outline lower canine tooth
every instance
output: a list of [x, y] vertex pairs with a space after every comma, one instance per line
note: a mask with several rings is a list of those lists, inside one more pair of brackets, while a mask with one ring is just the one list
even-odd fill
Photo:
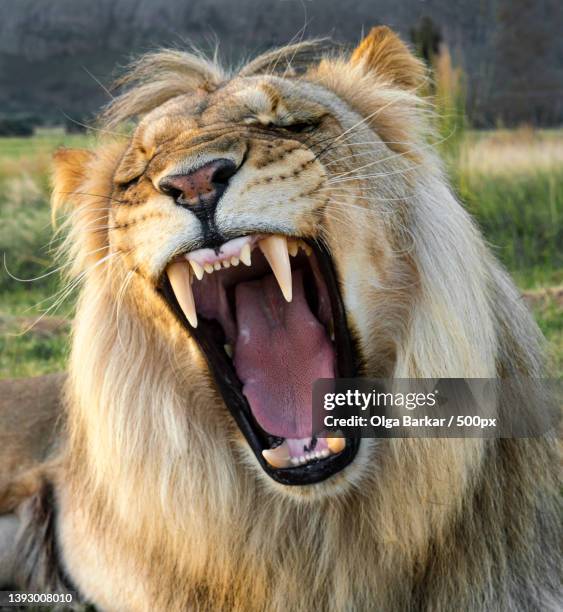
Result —
[[167, 273], [175, 296], [186, 318], [193, 328], [197, 328], [197, 317], [193, 293], [191, 285], [191, 278], [190, 267], [186, 261], [173, 263], [168, 266]]
[[330, 450], [334, 455], [344, 450], [346, 445], [346, 441], [344, 437], [328, 437], [327, 440], [327, 444]]
[[262, 454], [267, 463], [276, 469], [288, 467], [292, 462], [290, 459], [288, 444], [284, 441], [280, 446], [272, 449], [263, 449]]
[[277, 280], [283, 295], [287, 302], [292, 302], [292, 284], [291, 265], [289, 259], [288, 247], [286, 237], [273, 235], [260, 241], [259, 246], [267, 260]]

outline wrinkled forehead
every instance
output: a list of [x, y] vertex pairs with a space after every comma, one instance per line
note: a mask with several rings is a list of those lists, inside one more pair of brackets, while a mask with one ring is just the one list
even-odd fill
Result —
[[313, 83], [270, 76], [258, 77], [239, 77], [218, 86], [212, 92], [202, 89], [170, 100], [146, 115], [136, 131], [136, 137], [141, 139], [143, 145], [148, 149], [170, 141], [176, 136], [186, 132], [193, 135], [199, 131], [223, 128], [227, 125], [271, 125], [282, 126], [301, 121], [312, 121], [332, 112], [335, 108], [330, 93]]

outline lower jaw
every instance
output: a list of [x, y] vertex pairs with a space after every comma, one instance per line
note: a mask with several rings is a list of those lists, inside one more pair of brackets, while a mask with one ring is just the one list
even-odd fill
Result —
[[[345, 448], [339, 453], [301, 465], [284, 468], [274, 468], [263, 457], [262, 450], [271, 448], [276, 437], [265, 432], [255, 420], [247, 400], [242, 391], [242, 385], [230, 361], [222, 348], [210, 339], [210, 335], [205, 333], [205, 324], [192, 329], [177, 301], [169, 281], [165, 278], [160, 289], [163, 296], [180, 323], [187, 329], [198, 345], [204, 356], [225, 404], [265, 473], [278, 483], [287, 486], [306, 486], [322, 482], [337, 474], [354, 461], [360, 445], [358, 437], [347, 437]], [[356, 351], [348, 329], [345, 310], [340, 294], [334, 268], [329, 254], [319, 243], [311, 243], [329, 289], [337, 347], [337, 367], [338, 375], [343, 378], [354, 378], [357, 374]]]

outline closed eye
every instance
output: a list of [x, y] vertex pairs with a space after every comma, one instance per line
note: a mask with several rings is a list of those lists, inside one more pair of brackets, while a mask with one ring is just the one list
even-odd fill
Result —
[[299, 133], [310, 132], [314, 130], [318, 125], [317, 123], [307, 122], [300, 122], [280, 127], [282, 127], [287, 131], [294, 133]]

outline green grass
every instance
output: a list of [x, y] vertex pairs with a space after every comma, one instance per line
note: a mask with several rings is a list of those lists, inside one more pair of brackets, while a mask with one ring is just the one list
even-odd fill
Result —
[[[461, 199], [477, 220], [487, 239], [522, 289], [563, 285], [562, 219], [563, 211], [563, 164], [557, 164], [563, 157], [563, 131], [520, 133], [504, 132], [484, 133], [466, 132], [460, 145], [450, 148], [452, 179]], [[30, 138], [0, 138], [0, 252], [11, 274], [23, 278], [37, 277], [54, 268], [53, 254], [58, 238], [53, 239], [49, 208], [49, 173], [51, 152], [59, 146], [84, 147], [91, 144], [92, 139], [84, 135], [66, 135], [61, 131], [49, 130]], [[55, 294], [61, 289], [58, 273], [30, 283], [16, 282], [7, 273], [0, 261], [0, 378], [33, 375], [64, 369], [67, 356], [68, 332], [66, 327], [45, 328], [44, 322], [24, 334], [20, 333], [53, 303]], [[560, 372], [563, 364], [563, 316], [561, 298], [547, 295], [532, 302], [538, 322], [549, 342], [550, 359], [555, 372]], [[72, 316], [73, 296], [48, 315], [68, 318]], [[463, 157], [463, 147], [476, 154]]]
[[68, 332], [64, 330], [60, 332], [47, 335], [38, 335], [32, 331], [22, 334], [19, 325], [1, 326], [2, 334], [0, 341], [0, 378], [14, 378], [34, 376], [64, 370], [66, 365], [68, 350]]
[[83, 134], [66, 134], [63, 129], [45, 129], [37, 132], [34, 136], [29, 138], [15, 137], [5, 137], [0, 139], [0, 162], [4, 159], [19, 159], [33, 157], [43, 154], [48, 154], [60, 146], [81, 148], [87, 146], [93, 141], [90, 136]]
[[479, 174], [459, 173], [456, 178], [460, 198], [477, 220], [494, 252], [510, 271], [521, 287], [533, 287], [563, 283], [563, 201], [563, 168], [558, 172], [536, 172], [525, 175], [505, 176], [488, 176]]

